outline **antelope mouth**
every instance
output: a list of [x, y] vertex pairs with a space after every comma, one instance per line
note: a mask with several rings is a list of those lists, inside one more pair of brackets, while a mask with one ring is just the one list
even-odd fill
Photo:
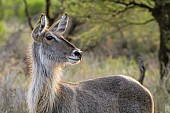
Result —
[[75, 56], [68, 56], [67, 58], [69, 63], [75, 64], [76, 63], [77, 63], [82, 59]]

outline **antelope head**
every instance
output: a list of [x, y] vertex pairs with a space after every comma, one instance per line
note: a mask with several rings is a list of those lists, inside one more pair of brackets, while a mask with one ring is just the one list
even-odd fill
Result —
[[36, 26], [32, 32], [32, 36], [34, 40], [34, 45], [36, 50], [37, 56], [40, 56], [40, 60], [41, 62], [47, 59], [55, 63], [68, 63], [73, 64], [77, 63], [81, 60], [82, 56], [82, 51], [66, 40], [63, 36], [64, 33], [67, 27], [68, 21], [69, 20], [67, 14], [65, 13], [58, 22], [54, 23], [52, 26], [48, 27], [47, 24], [47, 19], [45, 15], [43, 14], [41, 14], [40, 18]]

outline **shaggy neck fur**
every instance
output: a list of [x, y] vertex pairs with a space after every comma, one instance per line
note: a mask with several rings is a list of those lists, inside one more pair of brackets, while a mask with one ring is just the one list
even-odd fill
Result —
[[31, 54], [32, 56], [32, 75], [32, 79], [28, 93], [28, 97], [27, 98], [29, 111], [32, 113], [39, 113], [48, 112], [48, 113], [52, 112], [52, 109], [55, 104], [55, 98], [58, 92], [57, 83], [59, 83], [60, 77], [62, 70], [59, 64], [57, 65], [51, 60], [47, 58], [46, 57], [42, 52], [41, 47], [42, 49], [41, 45], [39, 46], [35, 45], [37, 44], [35, 42], [32, 46]]

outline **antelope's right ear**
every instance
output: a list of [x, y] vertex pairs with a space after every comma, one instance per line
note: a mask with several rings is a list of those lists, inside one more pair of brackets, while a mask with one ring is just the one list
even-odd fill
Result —
[[40, 37], [40, 35], [44, 30], [47, 26], [47, 20], [45, 14], [41, 14], [40, 18], [36, 26], [33, 30], [32, 32], [32, 36], [34, 40], [39, 41], [40, 39], [39, 35]]
[[62, 34], [64, 33], [67, 27], [69, 18], [68, 17], [67, 13], [64, 13], [59, 21], [53, 24], [49, 29], [50, 30], [54, 32], [56, 32]]

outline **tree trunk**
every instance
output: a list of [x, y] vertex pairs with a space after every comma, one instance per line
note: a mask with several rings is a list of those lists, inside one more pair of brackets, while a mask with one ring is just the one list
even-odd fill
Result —
[[167, 77], [169, 73], [170, 59], [170, 3], [169, 3], [164, 0], [157, 0], [156, 3], [155, 8], [153, 10], [153, 15], [157, 21], [159, 25], [160, 31], [160, 45], [159, 54], [160, 70], [160, 77], [162, 82], [166, 77]]
[[170, 94], [169, 91], [168, 79], [170, 76], [170, 41], [170, 1], [168, 0], [154, 0], [155, 2], [155, 6], [152, 10], [152, 13], [154, 17], [158, 23], [160, 31], [160, 46], [158, 56], [159, 54], [160, 72], [160, 83], [158, 87], [157, 86], [156, 91], [155, 93], [157, 97], [156, 96], [157, 103], [156, 101], [157, 106], [157, 110], [158, 112], [163, 111], [165, 111], [165, 103], [167, 103], [169, 102], [169, 98], [168, 98]]

